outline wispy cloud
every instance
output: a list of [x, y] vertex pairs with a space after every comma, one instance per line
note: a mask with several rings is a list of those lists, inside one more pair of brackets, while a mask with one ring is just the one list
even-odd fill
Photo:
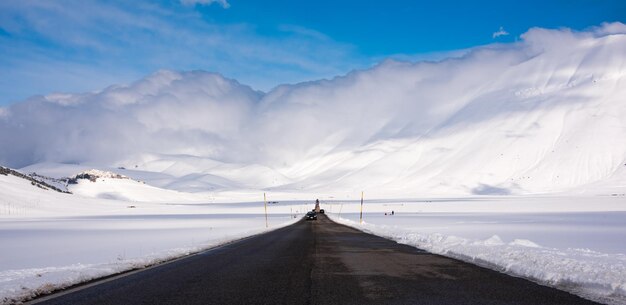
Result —
[[[216, 71], [249, 84], [258, 89], [267, 90], [280, 83], [305, 81], [333, 76], [364, 65], [365, 60], [359, 56], [351, 45], [339, 42], [313, 30], [299, 27], [277, 28], [276, 31], [290, 30], [289, 35], [271, 35], [258, 32], [255, 26], [242, 23], [220, 24], [208, 21], [193, 7], [177, 2], [157, 3], [145, 0], [137, 0], [129, 7], [122, 2], [93, 0], [70, 0], [30, 1], [7, 0], [0, 2], [0, 27], [5, 34], [0, 36], [0, 64], [5, 72], [0, 74], [0, 105], [51, 91], [88, 91], [104, 87], [113, 82], [126, 82], [159, 69], [196, 70]], [[229, 2], [216, 2], [224, 6]], [[50, 67], [60, 67], [51, 71]], [[208, 5], [209, 1], [200, 1]]]
[[503, 27], [501, 26], [498, 31], [497, 31], [492, 34], [492, 38], [497, 38], [501, 36], [506, 36], [510, 34], [506, 31], [505, 31]]
[[191, 6], [196, 5], [210, 5], [214, 3], [220, 4], [221, 6], [225, 8], [230, 8], [230, 4], [226, 1], [228, 0], [180, 0], [183, 5], [187, 5]]

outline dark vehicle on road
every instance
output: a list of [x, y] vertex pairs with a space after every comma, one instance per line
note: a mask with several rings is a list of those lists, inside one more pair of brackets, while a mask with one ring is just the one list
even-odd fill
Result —
[[317, 215], [316, 213], [311, 211], [312, 212], [308, 212], [305, 216], [305, 219], [308, 220], [317, 220]]

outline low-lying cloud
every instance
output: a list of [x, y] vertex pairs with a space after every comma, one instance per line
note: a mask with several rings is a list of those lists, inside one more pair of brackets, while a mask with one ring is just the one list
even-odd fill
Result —
[[581, 32], [565, 30], [530, 29], [517, 43], [478, 47], [461, 57], [434, 62], [410, 62], [387, 61], [371, 69], [353, 72], [333, 79], [280, 86], [265, 94], [214, 73], [199, 71], [186, 72], [160, 71], [130, 85], [109, 87], [99, 92], [78, 94], [54, 94], [34, 97], [0, 110], [0, 164], [17, 168], [43, 161], [70, 163], [92, 162], [110, 164], [144, 153], [193, 155], [230, 163], [266, 165], [272, 167], [288, 167], [308, 158], [363, 148], [372, 143], [397, 139], [435, 138], [457, 128], [466, 128], [515, 113], [585, 101], [596, 97], [564, 93], [562, 101], [550, 97], [550, 93], [606, 78], [622, 78], [626, 73], [623, 58], [626, 26], [616, 22]]

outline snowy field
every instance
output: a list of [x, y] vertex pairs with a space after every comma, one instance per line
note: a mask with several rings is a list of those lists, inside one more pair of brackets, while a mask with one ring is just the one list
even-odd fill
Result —
[[[157, 263], [166, 260], [197, 252], [234, 240], [290, 224], [296, 220], [289, 213], [289, 207], [272, 205], [268, 219], [269, 228], [265, 228], [265, 218], [263, 214], [263, 204], [257, 202], [253, 209], [250, 204], [231, 204], [227, 206], [211, 205], [186, 207], [178, 205], [164, 208], [159, 215], [130, 209], [127, 214], [121, 213], [114, 215], [37, 218], [4, 215], [0, 220], [0, 241], [2, 256], [0, 263], [0, 299], [10, 304], [13, 298], [25, 298], [95, 278]], [[255, 208], [259, 213], [249, 213]], [[167, 210], [172, 210], [173, 214], [167, 214]]]
[[456, 258], [571, 292], [596, 301], [611, 304], [626, 304], [626, 217], [626, 200], [622, 197], [512, 197], [488, 198], [473, 197], [462, 199], [446, 199], [396, 202], [392, 201], [364, 202], [364, 223], [359, 224], [359, 202], [335, 203], [328, 205], [330, 217], [338, 222], [435, 253]]
[[[302, 216], [304, 210], [310, 208], [301, 202], [268, 204], [268, 225], [266, 229], [263, 202], [233, 203], [226, 204], [178, 203], [174, 204], [164, 203], [136, 202], [91, 198], [42, 190], [31, 185], [28, 181], [11, 176], [0, 176], [0, 302], [9, 304], [44, 293], [96, 278], [150, 265], [167, 260], [197, 252], [235, 240], [278, 228], [292, 223]], [[109, 187], [109, 183], [101, 183], [104, 188]], [[132, 190], [125, 193], [132, 195]]]

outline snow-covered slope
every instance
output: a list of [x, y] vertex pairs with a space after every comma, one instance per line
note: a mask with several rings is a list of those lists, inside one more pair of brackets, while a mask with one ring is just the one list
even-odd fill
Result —
[[95, 201], [89, 198], [78, 197], [72, 194], [58, 192], [37, 187], [32, 185], [30, 181], [13, 175], [0, 175], [0, 200], [3, 216], [20, 217], [37, 217], [43, 215], [49, 216], [62, 215], [66, 216], [77, 215], [89, 215], [93, 213], [101, 213], [122, 208], [125, 208], [125, 204], [121, 202], [110, 201], [102, 202]]
[[[396, 114], [388, 125], [396, 125], [392, 135], [378, 136], [359, 148], [350, 150], [334, 149], [316, 158], [306, 159], [287, 169], [300, 174], [307, 173], [299, 185], [318, 187], [322, 189], [348, 189], [357, 186], [385, 196], [396, 194], [496, 194], [563, 191], [623, 176], [626, 162], [626, 133], [626, 35], [609, 35], [600, 37], [535, 29], [527, 33], [521, 50], [480, 49], [462, 59], [433, 64], [417, 64], [389, 63], [360, 75], [360, 79], [369, 78], [381, 83], [394, 81], [397, 91], [380, 99], [409, 111], [408, 119]], [[402, 81], [385, 79], [391, 74], [400, 74]], [[366, 90], [362, 93], [349, 91], [363, 96], [375, 94]], [[438, 91], [426, 90], [429, 85], [439, 86]], [[375, 132], [391, 132], [386, 125]], [[393, 98], [402, 93], [406, 94], [396, 102]], [[625, 188], [626, 180], [614, 186]], [[361, 89], [364, 85], [352, 85]]]
[[90, 170], [78, 174], [77, 177], [84, 177], [79, 179], [74, 179], [75, 182], [69, 186], [70, 191], [74, 194], [87, 197], [128, 201], [151, 202], [183, 202], [192, 201], [205, 202], [210, 200], [209, 197], [198, 194], [184, 193], [176, 191], [159, 188], [148, 185], [144, 182], [131, 179], [125, 176], [108, 171]]
[[0, 141], [12, 149], [0, 151], [0, 163], [15, 167], [40, 168], [39, 164], [93, 164], [92, 168], [127, 168], [123, 174], [157, 187], [190, 192], [221, 192], [237, 190], [262, 189], [275, 191], [320, 193], [341, 196], [363, 190], [376, 197], [512, 194], [556, 192], [619, 193], [626, 189], [626, 119], [626, 24], [614, 23], [583, 31], [531, 29], [517, 43], [476, 47], [461, 57], [435, 62], [412, 63], [387, 61], [373, 68], [333, 79], [278, 87], [265, 94], [218, 75], [199, 71], [185, 72], [161, 71], [131, 85], [111, 87], [96, 93], [36, 97], [0, 111]]
[[[68, 192], [76, 196], [78, 201], [80, 197], [89, 198], [109, 199], [132, 202], [165, 202], [169, 203], [186, 202], [208, 202], [214, 200], [212, 194], [205, 189], [205, 193], [197, 193], [183, 192], [152, 186], [141, 180], [131, 178], [120, 173], [128, 171], [124, 169], [109, 169], [104, 170], [86, 169], [82, 166], [43, 163], [23, 168], [20, 172], [10, 169], [6, 169], [18, 174], [20, 179], [30, 182], [44, 181], [42, 185], [31, 184], [42, 189], [52, 189], [61, 192]], [[137, 176], [148, 177], [156, 181], [162, 177], [158, 174], [150, 172], [133, 172]], [[11, 192], [9, 187], [5, 192], [9, 197]], [[51, 176], [60, 177], [60, 179], [48, 178]], [[49, 185], [53, 182], [60, 185]], [[36, 176], [33, 172], [39, 172]], [[0, 170], [0, 175], [4, 171]], [[22, 173], [32, 173], [27, 175]], [[165, 178], [169, 180], [170, 176]]]

